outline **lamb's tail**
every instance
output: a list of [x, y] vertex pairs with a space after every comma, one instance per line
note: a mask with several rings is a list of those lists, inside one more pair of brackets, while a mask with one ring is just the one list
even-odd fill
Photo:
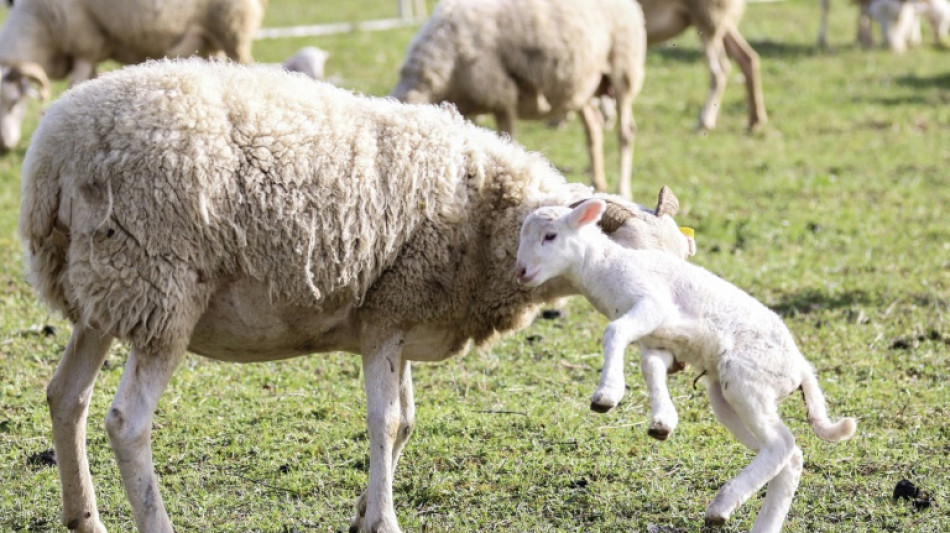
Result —
[[833, 423], [829, 419], [826, 409], [825, 399], [814, 373], [810, 367], [803, 374], [801, 388], [808, 416], [808, 421], [819, 438], [829, 442], [836, 442], [847, 439], [853, 436], [857, 427], [856, 419], [848, 417]]
[[22, 197], [19, 221], [19, 233], [23, 245], [28, 279], [40, 297], [51, 307], [69, 316], [70, 312], [63, 284], [66, 270], [69, 241], [69, 229], [59, 218], [61, 189], [58, 170], [39, 146], [35, 145], [28, 152], [22, 166]]

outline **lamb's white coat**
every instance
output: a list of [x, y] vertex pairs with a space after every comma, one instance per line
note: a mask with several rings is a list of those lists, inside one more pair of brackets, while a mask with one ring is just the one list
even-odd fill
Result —
[[564, 276], [602, 313], [611, 320], [603, 336], [604, 362], [601, 381], [592, 398], [592, 409], [603, 412], [617, 405], [624, 394], [623, 352], [628, 345], [638, 341], [642, 352], [641, 368], [653, 404], [648, 434], [663, 441], [674, 431], [679, 419], [666, 386], [666, 375], [675, 363], [693, 365], [703, 373], [714, 412], [739, 441], [759, 453], [752, 463], [724, 486], [706, 511], [707, 524], [723, 524], [740, 505], [764, 485], [769, 485], [763, 508], [753, 528], [754, 533], [779, 532], [802, 472], [802, 454], [793, 436], [778, 415], [778, 402], [798, 388], [802, 390], [812, 428], [820, 438], [834, 442], [851, 437], [857, 425], [850, 417], [831, 424], [813, 368], [800, 353], [789, 330], [775, 313], [740, 289], [700, 267], [677, 258], [647, 250], [625, 249], [616, 245], [595, 226], [605, 208], [602, 200], [588, 200], [574, 209], [559, 206], [543, 207], [525, 218], [518, 251], [519, 281], [533, 288], [554, 277]]
[[[115, 337], [130, 343], [132, 351], [105, 423], [138, 529], [150, 533], [169, 533], [173, 528], [162, 503], [149, 446], [153, 416], [162, 391], [187, 350], [223, 361], [261, 361], [343, 349], [362, 355], [370, 449], [369, 480], [352, 525], [357, 531], [399, 532], [392, 500], [394, 467], [416, 421], [409, 361], [444, 359], [505, 332], [527, 325], [545, 301], [576, 292], [565, 280], [555, 280], [534, 290], [520, 287], [513, 276], [519, 229], [526, 214], [541, 205], [566, 205], [591, 195], [589, 187], [567, 183], [546, 161], [487, 130], [472, 125], [450, 109], [363, 97], [274, 68], [189, 60], [153, 62], [116, 71], [74, 87], [48, 109], [24, 158], [20, 234], [25, 246], [30, 279], [42, 299], [74, 322], [72, 337], [47, 390], [63, 496], [62, 522], [77, 533], [103, 533], [85, 451], [85, 420], [95, 378]], [[685, 257], [690, 247], [662, 200], [656, 215], [633, 205], [611, 235], [628, 246], [658, 248]]]
[[254, 32], [259, 28], [267, 0], [121, 0], [17, 0], [7, 16], [0, 33], [0, 150], [10, 149], [20, 141], [22, 121], [30, 86], [35, 84], [47, 92], [49, 81], [71, 77], [71, 86], [94, 77], [98, 63], [111, 59], [127, 65], [150, 59], [198, 54], [210, 56], [222, 53], [232, 59], [245, 63], [252, 62], [251, 45]]
[[619, 190], [622, 196], [630, 199], [635, 127], [631, 104], [643, 85], [646, 47], [643, 14], [637, 1], [628, 0], [442, 0], [412, 41], [400, 71], [400, 79], [391, 96], [410, 103], [453, 102], [464, 116], [493, 113], [499, 130], [513, 135], [515, 118], [539, 119], [558, 118], [572, 111], [581, 111], [587, 136], [593, 183], [600, 192], [607, 189], [603, 158], [603, 124], [596, 107], [596, 96], [610, 90], [617, 100], [620, 156]]

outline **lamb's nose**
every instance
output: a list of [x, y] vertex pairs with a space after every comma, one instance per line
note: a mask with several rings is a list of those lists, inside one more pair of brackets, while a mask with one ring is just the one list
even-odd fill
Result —
[[517, 276], [519, 281], [523, 281], [524, 278], [526, 274], [526, 267], [519, 267], [518, 272], [518, 276]]

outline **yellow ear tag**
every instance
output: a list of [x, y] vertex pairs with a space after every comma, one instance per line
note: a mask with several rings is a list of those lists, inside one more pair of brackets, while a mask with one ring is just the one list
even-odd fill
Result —
[[690, 238], [695, 238], [695, 231], [693, 228], [687, 227], [679, 227], [679, 230], [685, 235]]

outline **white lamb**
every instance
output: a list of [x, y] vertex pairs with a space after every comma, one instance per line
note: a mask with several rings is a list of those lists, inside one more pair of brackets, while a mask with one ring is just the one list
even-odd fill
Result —
[[211, 56], [221, 53], [234, 60], [244, 63], [252, 62], [251, 41], [263, 18], [266, 0], [172, 0], [158, 2], [147, 0], [15, 0], [0, 32], [0, 152], [11, 149], [19, 142], [27, 98], [32, 95], [47, 97], [50, 81], [71, 77], [71, 86], [94, 77], [98, 63], [110, 59], [125, 64], [139, 63], [151, 58], [199, 55]]
[[777, 411], [778, 402], [798, 388], [802, 390], [811, 426], [819, 437], [832, 442], [850, 438], [856, 430], [856, 420], [847, 417], [833, 424], [828, 418], [824, 398], [812, 368], [797, 348], [789, 330], [775, 313], [741, 290], [704, 269], [665, 254], [620, 248], [595, 226], [606, 206], [600, 199], [584, 201], [574, 209], [557, 206], [539, 208], [524, 220], [518, 252], [518, 280], [534, 288], [555, 277], [567, 278], [610, 322], [603, 336], [604, 363], [601, 381], [592, 399], [592, 410], [603, 412], [617, 405], [624, 393], [623, 352], [630, 343], [639, 342], [642, 353], [641, 369], [653, 404], [648, 434], [663, 441], [673, 432], [679, 419], [666, 386], [666, 374], [677, 365], [692, 364], [703, 373], [714, 413], [741, 443], [758, 452], [752, 463], [724, 485], [706, 511], [706, 525], [722, 525], [739, 506], [763, 486], [769, 484], [765, 502], [752, 530], [756, 533], [779, 532], [799, 482], [803, 464], [802, 453]]
[[[577, 292], [566, 280], [527, 290], [512, 275], [523, 217], [541, 205], [569, 204], [592, 194], [588, 187], [568, 183], [545, 160], [444, 108], [363, 97], [274, 68], [190, 60], [154, 62], [122, 69], [77, 86], [49, 107], [34, 136], [23, 163], [20, 227], [31, 281], [42, 299], [73, 322], [72, 336], [47, 390], [63, 498], [62, 523], [77, 533], [103, 533], [85, 451], [85, 421], [95, 379], [115, 338], [127, 341], [132, 348], [105, 424], [139, 532], [172, 532], [154, 471], [150, 446], [152, 419], [163, 390], [187, 350], [226, 362], [264, 361], [343, 349], [362, 356], [370, 450], [368, 486], [358, 502], [351, 530], [398, 533], [392, 486], [396, 464], [416, 422], [410, 361], [439, 361], [529, 323], [544, 302]], [[610, 203], [618, 216], [604, 219], [605, 230], [626, 246], [658, 248], [685, 258], [691, 246], [672, 220], [676, 199], [665, 189], [655, 213], [620, 201]]]
[[399, 82], [390, 95], [400, 100], [411, 103], [451, 102], [466, 116], [490, 113], [494, 115], [499, 130], [513, 136], [515, 119], [557, 119], [572, 111], [580, 111], [585, 127], [592, 170], [592, 182], [597, 190], [607, 191], [603, 151], [603, 126], [600, 113], [596, 109], [598, 95], [610, 92], [617, 100], [620, 156], [619, 191], [623, 197], [630, 198], [635, 128], [632, 105], [643, 84], [646, 47], [643, 14], [639, 4], [632, 0], [487, 0], [475, 2], [464, 0], [443, 0], [414, 38], [401, 68]]

